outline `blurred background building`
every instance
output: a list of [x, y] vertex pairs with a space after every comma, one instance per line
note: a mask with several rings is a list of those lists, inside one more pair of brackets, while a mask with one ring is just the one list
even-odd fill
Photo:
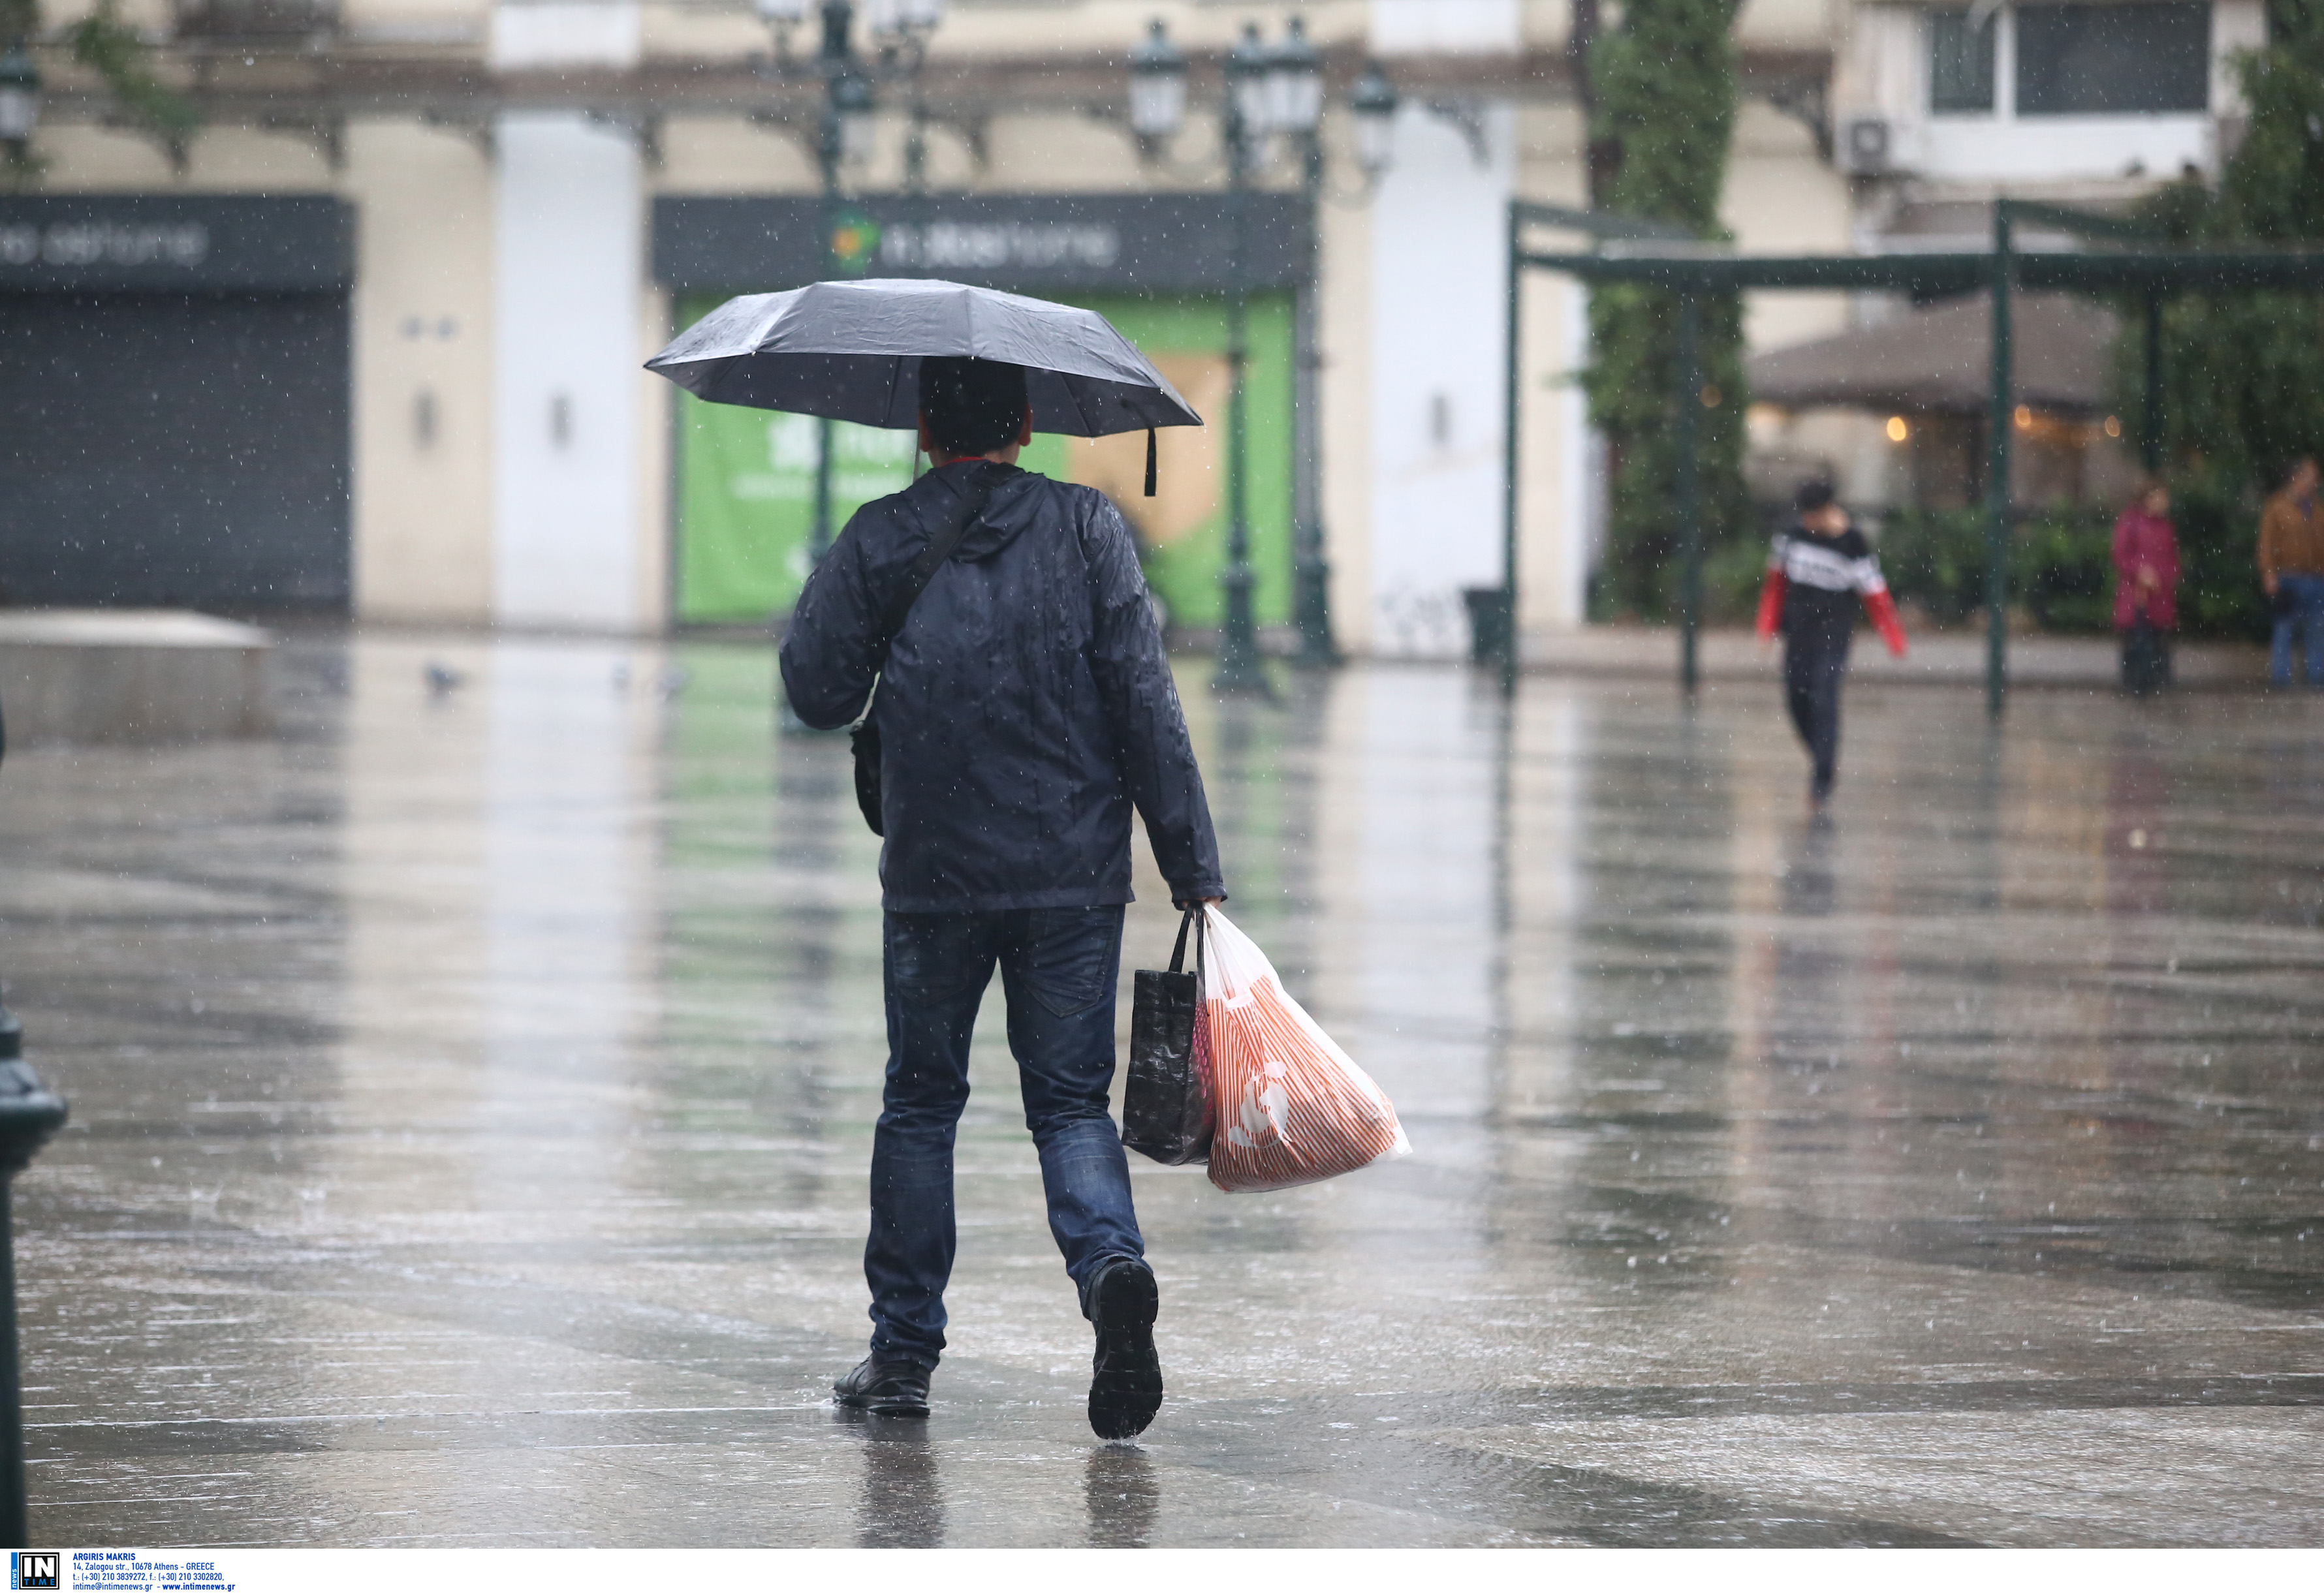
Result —
[[[1570, 45], [1591, 0], [120, 0], [161, 85], [198, 115], [182, 126], [134, 116], [54, 42], [39, 48], [39, 126], [0, 206], [0, 578], [9, 602], [341, 611], [383, 620], [650, 632], [678, 625], [760, 623], [789, 607], [807, 566], [822, 429], [809, 420], [697, 405], [639, 364], [719, 298], [840, 273], [942, 275], [1091, 304], [1114, 318], [1214, 424], [1163, 437], [1163, 493], [1136, 497], [1143, 440], [1038, 440], [1027, 463], [1112, 491], [1138, 526], [1173, 619], [1196, 631], [1219, 623], [1229, 292], [1248, 294], [1252, 558], [1260, 624], [1287, 638], [1300, 567], [1325, 584], [1338, 646], [1383, 654], [1451, 654], [1467, 646], [1461, 590], [1499, 581], [1507, 202], [1586, 203], [1588, 145]], [[2220, 160], [2238, 124], [2224, 61], [2264, 33], [2259, 0], [2082, 0], [1956, 8], [1823, 0], [1747, 0], [1735, 22], [1742, 97], [1722, 213], [1742, 248], [1808, 252], [1982, 244], [1995, 194], [2113, 203]], [[1984, 357], [1970, 312], [1793, 294], [1752, 302], [1754, 486], [1772, 500], [1804, 470], [1835, 471], [1866, 504], [1964, 502], [1976, 493], [1974, 419], [1947, 384], [1949, 364], [1974, 390]], [[1602, 513], [1604, 466], [1572, 375], [1588, 358], [1581, 294], [1547, 279], [1526, 285], [1522, 624], [1538, 630], [1582, 621]], [[2029, 408], [2025, 470], [2086, 493], [2120, 472], [2099, 380], [2107, 327], [2070, 306], [2056, 312], [2054, 379]], [[838, 514], [908, 478], [908, 438], [835, 428], [830, 484]], [[1220, 114], [1236, 82], [1253, 85], [1250, 183], [1239, 236]], [[52, 0], [42, 40], [82, 16], [85, 0]]]

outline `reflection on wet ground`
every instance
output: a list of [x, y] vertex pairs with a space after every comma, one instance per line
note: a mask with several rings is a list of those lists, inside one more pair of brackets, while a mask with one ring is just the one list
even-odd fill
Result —
[[[924, 1424], [854, 1420], [822, 1400], [862, 1343], [862, 1193], [881, 1057], [874, 844], [854, 814], [844, 743], [772, 734], [765, 650], [317, 637], [283, 661], [290, 733], [277, 744], [25, 751], [0, 779], [7, 991], [76, 1121], [20, 1185], [35, 1526], [62, 1543], [823, 1544], [2310, 1543], [2324, 1526], [2324, 705], [2264, 697], [2024, 696], [1996, 739], [1972, 692], [1858, 690], [1833, 823], [1806, 823], [1803, 769], [1770, 689], [1736, 685], [1684, 713], [1663, 684], [1530, 680], [1509, 705], [1452, 669], [1352, 668], [1265, 705], [1187, 694], [1243, 925], [1403, 1109], [1416, 1156], [1320, 1188], [1228, 1198], [1194, 1172], [1139, 1167], [1173, 1399], [1141, 1448], [1094, 1445], [1081, 1412], [1089, 1341], [1049, 1242], [998, 1025], [981, 1034], [964, 1140], [954, 1346]], [[1125, 967], [1160, 961], [1173, 917], [1145, 860]], [[430, 659], [468, 678], [431, 695]]]

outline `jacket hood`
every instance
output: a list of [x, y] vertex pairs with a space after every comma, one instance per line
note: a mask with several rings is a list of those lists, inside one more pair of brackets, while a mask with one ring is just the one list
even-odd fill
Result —
[[[977, 522], [968, 530], [950, 558], [972, 563], [988, 558], [1003, 549], [1041, 518], [1048, 478], [1011, 466], [994, 488]], [[915, 499], [925, 493], [938, 496], [922, 502], [923, 512], [932, 514], [948, 507], [969, 473], [948, 466], [925, 474], [910, 491]]]

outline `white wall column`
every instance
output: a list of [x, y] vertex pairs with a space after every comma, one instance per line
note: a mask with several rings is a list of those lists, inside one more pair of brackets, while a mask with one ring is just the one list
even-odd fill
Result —
[[1469, 633], [1460, 589], [1499, 585], [1502, 573], [1504, 390], [1507, 302], [1506, 217], [1514, 189], [1514, 115], [1505, 105], [1482, 108], [1482, 162], [1462, 128], [1421, 106], [1406, 103], [1396, 127], [1396, 160], [1375, 198], [1371, 241], [1372, 647], [1387, 656], [1456, 657], [1467, 650]]
[[640, 575], [638, 331], [642, 318], [644, 205], [640, 156], [628, 134], [570, 113], [510, 113], [496, 124], [499, 171], [494, 296], [493, 610], [500, 623], [632, 632], [659, 622], [644, 606]]

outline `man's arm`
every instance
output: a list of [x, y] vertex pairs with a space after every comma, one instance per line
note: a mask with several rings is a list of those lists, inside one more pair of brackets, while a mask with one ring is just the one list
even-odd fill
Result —
[[1763, 642], [1772, 640], [1781, 626], [1787, 581], [1784, 565], [1784, 542], [1780, 537], [1775, 540], [1766, 571], [1755, 626], [1756, 636]]
[[1855, 562], [1853, 578], [1865, 609], [1893, 655], [1903, 658], [1907, 650], [1906, 640], [1893, 601], [1876, 556], [1868, 554]]
[[2264, 508], [2261, 520], [2257, 550], [2257, 561], [2264, 587], [2271, 597], [2277, 587], [2278, 567], [2275, 546], [2279, 533], [2279, 504], [2272, 498]]
[[783, 686], [793, 711], [810, 727], [826, 731], [847, 725], [862, 713], [877, 669], [875, 655], [879, 618], [862, 568], [862, 539], [858, 534], [859, 512], [808, 576], [779, 654]]
[[1130, 795], [1143, 816], [1157, 862], [1176, 902], [1221, 899], [1225, 896], [1214, 834], [1199, 771], [1130, 532], [1112, 504], [1100, 497], [1082, 530], [1090, 574], [1093, 611], [1092, 667]]

